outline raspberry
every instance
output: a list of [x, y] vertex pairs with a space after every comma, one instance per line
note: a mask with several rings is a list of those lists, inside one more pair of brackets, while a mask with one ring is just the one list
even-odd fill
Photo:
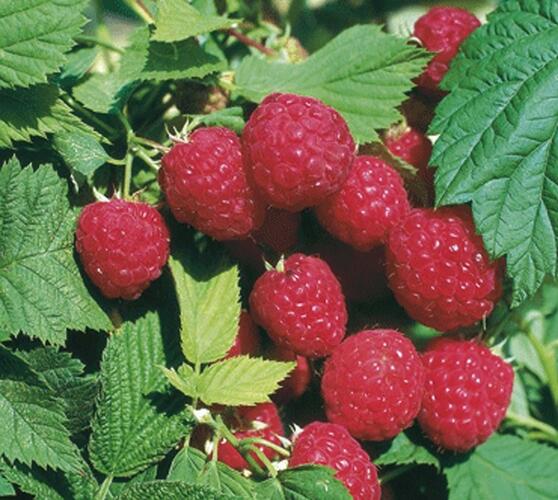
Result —
[[312, 253], [316, 254], [328, 264], [341, 285], [346, 299], [359, 303], [376, 301], [389, 295], [385, 265], [384, 246], [376, 247], [367, 252], [360, 252], [345, 244], [328, 237], [320, 241], [312, 247]]
[[[272, 442], [278, 445], [282, 444], [277, 436], [284, 436], [284, 429], [276, 406], [272, 403], [264, 403], [250, 407], [240, 407], [236, 408], [236, 421], [233, 425], [233, 434], [239, 440], [250, 438], [261, 438]], [[243, 456], [226, 440], [222, 440], [218, 446], [218, 458], [222, 462], [237, 470], [241, 470], [249, 467]], [[266, 457], [272, 460], [276, 457], [276, 452], [269, 448], [261, 445], [256, 446], [264, 453]], [[256, 455], [252, 453], [254, 459], [261, 464]]]
[[326, 230], [336, 238], [362, 251], [366, 251], [384, 242], [390, 229], [409, 211], [410, 207], [402, 178], [392, 167], [379, 158], [371, 156], [359, 156], [354, 162], [348, 177], [340, 190], [315, 209], [319, 221]]
[[87, 275], [106, 297], [133, 300], [138, 298], [151, 282], [159, 277], [169, 255], [169, 232], [161, 215], [156, 209], [144, 203], [131, 202], [118, 199], [113, 199], [107, 202], [97, 202], [87, 205], [82, 211], [77, 224], [76, 235], [76, 248]]
[[243, 310], [240, 315], [238, 332], [233, 345], [228, 352], [226, 356], [228, 358], [241, 355], [258, 355], [260, 351], [260, 339], [257, 327], [254, 323], [250, 315], [247, 311]]
[[279, 270], [269, 270], [259, 277], [255, 284], [249, 299], [252, 313], [255, 321], [266, 330], [275, 343], [298, 354], [309, 357], [320, 357], [329, 355], [344, 337], [347, 320], [347, 311], [340, 285], [326, 263], [318, 258], [296, 253], [278, 265]]
[[436, 53], [424, 72], [419, 78], [418, 84], [420, 88], [429, 92], [439, 93], [439, 85], [449, 68], [449, 64], [456, 55], [461, 44], [474, 30], [480, 26], [480, 21], [471, 13], [463, 9], [450, 7], [435, 7], [430, 10], [415, 23], [413, 36], [417, 38], [427, 50]]
[[386, 134], [384, 140], [385, 144], [392, 154], [402, 159], [406, 162], [418, 169], [418, 174], [424, 183], [430, 200], [434, 200], [434, 169], [428, 167], [428, 165], [432, 151], [432, 144], [427, 136], [412, 128], [408, 127], [395, 127]]
[[498, 262], [492, 262], [485, 250], [481, 238], [475, 232], [474, 224], [468, 206], [460, 206], [437, 209], [415, 209], [390, 233], [387, 249], [387, 263], [389, 284], [397, 300], [412, 318], [428, 326], [444, 332], [460, 327], [471, 325], [489, 315], [502, 294], [502, 265]]
[[240, 142], [237, 136], [228, 129], [220, 127], [208, 127], [199, 129], [193, 132], [186, 143], [178, 143], [163, 157], [159, 180], [171, 210], [178, 221], [186, 223], [218, 240], [223, 240], [244, 238], [263, 223], [265, 211], [263, 205], [249, 185], [244, 170]]
[[321, 385], [328, 420], [345, 426], [354, 437], [365, 440], [379, 441], [392, 438], [411, 425], [419, 411], [424, 385], [424, 370], [419, 356], [410, 340], [396, 330], [363, 330], [348, 338], [337, 348], [326, 362]]
[[280, 404], [285, 404], [292, 400], [297, 399], [306, 391], [311, 381], [312, 375], [312, 370], [309, 362], [306, 358], [286, 349], [274, 345], [268, 355], [270, 359], [281, 361], [296, 361], [296, 366], [286, 379], [282, 381], [279, 388], [272, 397], [274, 401]]
[[355, 146], [347, 125], [341, 115], [317, 99], [289, 94], [271, 94], [265, 98], [251, 116], [244, 129], [242, 140], [246, 163], [256, 186], [270, 205], [292, 211], [296, 211], [319, 204], [329, 195], [339, 190], [348, 173], [354, 156]]
[[501, 358], [495, 355], [485, 346], [475, 341], [452, 339], [444, 337], [437, 339], [430, 344], [422, 357], [426, 372], [425, 390], [418, 422], [429, 439], [442, 448], [459, 452], [465, 452], [487, 440], [500, 424], [509, 406], [513, 386], [514, 374], [512, 367]]
[[378, 480], [376, 468], [368, 455], [356, 440], [352, 438], [348, 431], [340, 425], [328, 423], [314, 422], [305, 427], [299, 435], [295, 438], [294, 445], [289, 463], [290, 468], [306, 464], [314, 464], [328, 466], [336, 471], [336, 478], [345, 485], [355, 500], [381, 500], [381, 489]]

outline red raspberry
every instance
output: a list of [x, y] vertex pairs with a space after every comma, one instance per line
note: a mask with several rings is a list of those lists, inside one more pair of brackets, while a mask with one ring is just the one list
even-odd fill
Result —
[[443, 448], [460, 452], [465, 452], [486, 441], [498, 427], [504, 417], [510, 402], [514, 377], [513, 368], [501, 358], [495, 355], [485, 346], [475, 341], [452, 339], [444, 337], [437, 339], [430, 344], [422, 357], [426, 372], [425, 390], [418, 419], [421, 428], [434, 443]]
[[250, 315], [247, 311], [243, 310], [240, 315], [238, 332], [233, 345], [227, 353], [226, 358], [242, 355], [250, 355], [257, 356], [260, 352], [260, 338], [258, 330]]
[[314, 464], [328, 466], [336, 471], [335, 477], [344, 484], [355, 500], [381, 500], [381, 490], [377, 475], [376, 468], [365, 451], [343, 426], [329, 423], [313, 422], [305, 427], [299, 435], [295, 437], [294, 445], [289, 463], [290, 468], [307, 464]]
[[221, 127], [206, 127], [194, 131], [186, 143], [178, 143], [162, 158], [162, 167], [159, 173], [159, 180], [171, 210], [178, 221], [186, 223], [218, 240], [223, 240], [244, 238], [263, 223], [265, 210], [263, 204], [258, 199], [249, 184], [244, 169], [240, 141], [232, 131]]
[[427, 136], [412, 128], [408, 127], [395, 127], [386, 134], [384, 140], [385, 144], [391, 153], [418, 169], [418, 174], [424, 183], [430, 200], [434, 200], [434, 169], [428, 167], [432, 151], [432, 144]]
[[469, 208], [464, 206], [437, 209], [415, 209], [390, 233], [387, 249], [387, 263], [389, 284], [397, 300], [412, 318], [444, 333], [459, 327], [471, 325], [489, 315], [501, 295], [502, 267], [499, 262], [492, 262], [483, 246], [482, 239], [476, 234]]
[[267, 356], [271, 359], [281, 361], [296, 361], [296, 366], [286, 379], [282, 381], [279, 388], [271, 398], [278, 404], [285, 404], [292, 400], [297, 399], [305, 392], [310, 384], [312, 377], [312, 369], [309, 362], [305, 357], [298, 355], [291, 351], [274, 345]]
[[[282, 444], [277, 436], [284, 436], [284, 429], [276, 406], [272, 403], [264, 403], [250, 407], [240, 407], [236, 408], [236, 415], [237, 419], [233, 427], [233, 433], [236, 438], [240, 440], [250, 438], [261, 438], [272, 442], [278, 445]], [[219, 460], [224, 463], [237, 470], [241, 470], [249, 467], [249, 465], [240, 453], [226, 440], [222, 440], [219, 444], [218, 455]], [[272, 460], [277, 456], [276, 452], [269, 448], [261, 445], [256, 446], [264, 453], [266, 457]], [[255, 454], [251, 454], [258, 463], [262, 464]]]
[[403, 181], [395, 169], [379, 158], [371, 156], [359, 156], [354, 162], [348, 177], [340, 190], [315, 209], [319, 221], [325, 229], [335, 237], [361, 251], [366, 251], [384, 242], [390, 229], [409, 211], [410, 207]]
[[318, 258], [296, 253], [278, 265], [279, 270], [269, 270], [257, 279], [250, 297], [250, 306], [255, 321], [266, 330], [274, 342], [280, 346], [307, 357], [320, 357], [329, 355], [344, 337], [347, 320], [347, 312], [341, 287], [327, 264]]
[[169, 231], [160, 213], [154, 208], [144, 203], [125, 201], [117, 198], [106, 202], [97, 202], [87, 205], [82, 211], [78, 221], [76, 232], [76, 248], [87, 275], [107, 298], [137, 299], [150, 283], [159, 277], [169, 255]]
[[392, 438], [411, 425], [419, 411], [424, 385], [424, 370], [419, 356], [410, 340], [396, 330], [363, 330], [348, 338], [337, 348], [326, 362], [321, 386], [328, 420], [345, 426], [354, 437], [365, 440], [379, 441]]
[[347, 125], [340, 114], [317, 99], [290, 94], [271, 94], [265, 98], [251, 116], [244, 129], [242, 140], [246, 163], [259, 190], [270, 205], [293, 211], [316, 205], [340, 188], [347, 175], [354, 156], [355, 146]]
[[415, 23], [413, 36], [419, 40], [426, 49], [436, 54], [420, 77], [418, 83], [419, 87], [429, 92], [439, 93], [439, 85], [449, 68], [449, 64], [456, 55], [461, 44], [472, 32], [480, 26], [480, 21], [471, 13], [463, 9], [451, 7], [435, 7], [430, 10]]

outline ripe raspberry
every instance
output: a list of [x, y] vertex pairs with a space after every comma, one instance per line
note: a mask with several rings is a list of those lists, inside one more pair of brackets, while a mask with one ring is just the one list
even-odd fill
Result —
[[[236, 438], [240, 440], [250, 438], [261, 438], [272, 442], [278, 445], [282, 444], [277, 436], [284, 436], [284, 429], [276, 406], [272, 403], [264, 403], [250, 407], [240, 407], [236, 408], [236, 420], [233, 425], [233, 433]], [[222, 462], [237, 470], [241, 470], [249, 467], [249, 465], [240, 453], [226, 440], [222, 440], [218, 446], [218, 458]], [[266, 457], [272, 460], [276, 457], [276, 452], [269, 448], [261, 445], [256, 446], [264, 453]], [[252, 454], [254, 460], [261, 464], [256, 455]]]
[[328, 420], [345, 426], [354, 437], [365, 440], [379, 441], [392, 438], [411, 425], [419, 411], [424, 385], [424, 370], [419, 356], [410, 340], [396, 330], [363, 330], [348, 338], [337, 348], [326, 362], [321, 386]]
[[355, 146], [347, 125], [341, 115], [317, 99], [289, 94], [271, 94], [265, 98], [251, 116], [244, 129], [242, 140], [246, 163], [250, 171], [255, 184], [269, 205], [293, 211], [316, 205], [340, 188], [347, 175], [354, 156]]
[[259, 332], [257, 327], [253, 321], [250, 315], [247, 311], [243, 310], [240, 316], [238, 332], [233, 345], [228, 352], [226, 356], [228, 358], [241, 355], [250, 355], [255, 356], [259, 354], [261, 349]]
[[468, 206], [460, 206], [437, 209], [414, 209], [390, 234], [387, 246], [387, 263], [389, 284], [397, 300], [413, 319], [445, 333], [456, 328], [473, 324], [490, 314], [501, 295], [502, 267], [499, 262], [492, 262], [485, 250], [480, 236], [476, 235], [473, 221]]
[[279, 361], [296, 361], [296, 366], [286, 379], [282, 381], [279, 388], [271, 398], [278, 404], [285, 404], [292, 400], [297, 399], [305, 392], [310, 384], [312, 376], [312, 370], [309, 362], [305, 357], [298, 355], [291, 351], [274, 345], [266, 355], [271, 359]]
[[366, 251], [384, 242], [390, 229], [409, 211], [410, 207], [402, 178], [392, 167], [379, 158], [371, 156], [360, 156], [355, 159], [348, 177], [340, 190], [315, 209], [319, 221], [328, 232], [338, 239], [361, 251]]
[[487, 440], [500, 424], [509, 406], [513, 386], [514, 374], [512, 367], [501, 358], [495, 355], [485, 346], [475, 341], [470, 341], [445, 338], [438, 338], [429, 345], [422, 357], [426, 372], [425, 390], [418, 419], [421, 428], [434, 443], [443, 448], [460, 452], [465, 452]]
[[159, 180], [170, 208], [177, 220], [188, 224], [218, 240], [223, 240], [243, 238], [259, 227], [263, 222], [265, 210], [263, 205], [249, 185], [244, 170], [240, 142], [237, 136], [230, 130], [220, 127], [208, 127], [199, 129], [193, 132], [186, 143], [178, 143], [163, 157]]
[[159, 277], [169, 255], [169, 232], [161, 215], [156, 209], [144, 203], [139, 203], [115, 199], [105, 202], [97, 202], [87, 205], [82, 211], [78, 221], [76, 232], [76, 248], [86, 273], [92, 281], [101, 291], [103, 295], [109, 298], [137, 299], [150, 283]]
[[427, 136], [412, 128], [408, 127], [395, 127], [386, 133], [384, 140], [385, 144], [392, 154], [402, 159], [406, 162], [418, 169], [418, 174], [424, 183], [430, 200], [434, 200], [434, 169], [428, 167], [428, 165], [432, 151], [432, 144]]
[[305, 427], [299, 435], [295, 438], [294, 445], [289, 463], [290, 468], [306, 464], [313, 464], [329, 466], [336, 471], [336, 478], [345, 485], [355, 500], [381, 500], [381, 489], [378, 480], [376, 468], [368, 455], [360, 445], [349, 433], [345, 428], [339, 425], [329, 423], [313, 422]]
[[384, 246], [378, 246], [367, 252], [361, 252], [347, 245], [332, 238], [324, 238], [311, 247], [313, 252], [327, 263], [340, 283], [344, 294], [347, 300], [361, 303], [374, 301], [386, 297], [390, 292], [388, 286], [385, 265]]
[[435, 7], [416, 21], [413, 36], [420, 40], [423, 46], [428, 50], [436, 54], [420, 77], [418, 83], [419, 87], [428, 92], [439, 93], [439, 85], [449, 68], [449, 64], [456, 55], [461, 44], [474, 30], [480, 26], [480, 21], [471, 13], [463, 9], [450, 7]]
[[347, 320], [347, 311], [340, 285], [326, 263], [318, 258], [296, 253], [278, 265], [279, 270], [269, 270], [257, 279], [250, 297], [250, 306], [255, 321], [266, 330], [274, 342], [280, 346], [307, 357], [320, 357], [329, 355], [344, 337]]

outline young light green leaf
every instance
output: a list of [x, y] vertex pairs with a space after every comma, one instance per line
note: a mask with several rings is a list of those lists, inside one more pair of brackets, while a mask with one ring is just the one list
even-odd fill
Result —
[[13, 487], [7, 479], [0, 475], [0, 497], [11, 496], [15, 495], [15, 491]]
[[192, 363], [209, 363], [224, 357], [234, 342], [238, 329], [240, 314], [240, 290], [238, 282], [238, 268], [227, 263], [222, 256], [215, 261], [198, 257], [182, 255], [170, 257], [169, 264], [175, 284], [180, 309], [181, 327], [181, 344], [184, 355]]
[[388, 443], [386, 448], [379, 456], [375, 457], [374, 462], [377, 465], [386, 465], [397, 464], [401, 465], [414, 463], [415, 464], [432, 465], [440, 470], [440, 465], [438, 457], [431, 452], [425, 445], [425, 440], [415, 432], [415, 428], [405, 432], [401, 433]]
[[33, 84], [46, 82], [48, 75], [56, 71], [66, 60], [64, 53], [74, 45], [73, 37], [78, 34], [85, 20], [81, 13], [87, 2], [86, 0], [27, 0], [23, 2], [5, 0], [0, 3], [0, 73], [0, 88], [27, 87]]
[[241, 133], [244, 127], [245, 123], [243, 115], [243, 111], [241, 107], [230, 107], [204, 115], [190, 115], [201, 124], [208, 126], [222, 126], [232, 130], [239, 134]]
[[177, 389], [187, 396], [194, 398], [198, 396], [197, 383], [197, 377], [192, 368], [188, 364], [184, 364], [179, 367], [177, 372], [173, 369], [168, 369], [162, 366], [162, 371], [169, 382]]
[[438, 205], [460, 204], [471, 201], [476, 225], [491, 256], [496, 258], [506, 254], [506, 269], [513, 282], [513, 306], [517, 305], [537, 290], [546, 275], [556, 275], [558, 247], [558, 157], [558, 95], [555, 88], [558, 75], [558, 6], [554, 0], [512, 0], [503, 3], [489, 18], [489, 23], [475, 31], [464, 43], [461, 55], [453, 62], [445, 84], [452, 91], [437, 108], [431, 132], [440, 136], [435, 144], [431, 162], [436, 168], [436, 193]]
[[295, 366], [294, 362], [280, 362], [242, 356], [236, 356], [209, 366], [203, 371], [198, 383], [198, 390], [200, 399], [209, 405], [216, 403], [234, 406], [243, 405], [251, 405], [269, 401], [269, 396], [275, 392], [281, 382]]
[[405, 98], [405, 93], [412, 88], [412, 79], [419, 75], [429, 58], [425, 51], [407, 44], [405, 40], [383, 33], [379, 25], [362, 25], [353, 27], [343, 32], [321, 49], [313, 54], [304, 62], [293, 65], [282, 63], [269, 63], [257, 57], [248, 57], [243, 60], [236, 73], [237, 92], [256, 103], [272, 92], [288, 92], [315, 97], [333, 107], [344, 116], [356, 140], [361, 143], [370, 142], [378, 140], [377, 130], [387, 128], [402, 118], [397, 108]]
[[58, 97], [58, 89], [52, 85], [38, 85], [28, 89], [6, 90], [0, 90], [0, 135], [0, 147], [12, 148], [14, 141], [30, 142], [35, 136], [45, 138], [49, 133], [74, 132], [78, 131], [100, 137], [96, 132], [71, 113], [71, 109]]
[[175, 480], [184, 481], [190, 484], [196, 484], [205, 485], [214, 488], [217, 492], [228, 494], [240, 499], [254, 499], [254, 483], [245, 478], [238, 472], [232, 469], [220, 461], [215, 462], [211, 460], [202, 452], [196, 449], [190, 448], [184, 448], [177, 454], [172, 463], [167, 476], [167, 480]]
[[183, 40], [187, 38], [207, 33], [232, 26], [235, 22], [224, 17], [208, 15], [203, 15], [186, 1], [182, 0], [159, 0], [155, 24], [156, 28], [154, 33], [152, 39], [156, 41], [167, 42], [173, 42]]
[[66, 182], [61, 179], [50, 166], [42, 166], [35, 170], [30, 167], [23, 168], [15, 158], [0, 168], [0, 298], [0, 327], [15, 335], [20, 331], [46, 342], [54, 344], [64, 344], [67, 328], [83, 330], [87, 327], [98, 330], [109, 330], [112, 326], [109, 319], [92, 297], [85, 285], [74, 258], [74, 230], [76, 213], [69, 207]]
[[41, 466], [68, 471], [76, 471], [79, 467], [77, 447], [70, 441], [70, 433], [65, 426], [66, 420], [64, 413], [63, 404], [29, 367], [25, 362], [0, 345], [0, 421], [3, 430], [0, 434], [0, 457], [4, 455], [10, 462], [19, 461], [27, 465], [35, 463]]
[[277, 477], [257, 484], [256, 492], [256, 500], [310, 500], [321, 499], [350, 500], [352, 497], [344, 485], [334, 477], [335, 471], [327, 467], [312, 465], [308, 465], [285, 470], [280, 472]]
[[488, 498], [497, 500], [514, 498], [523, 499], [554, 499], [558, 490], [558, 450], [513, 436], [496, 434], [484, 444], [477, 447], [466, 460], [458, 459], [448, 459], [448, 463], [444, 466], [444, 472], [447, 478], [450, 495], [450, 500], [456, 500], [466, 498]]
[[86, 178], [90, 178], [94, 174], [95, 170], [101, 166], [110, 158], [97, 139], [93, 135], [78, 131], [76, 132], [64, 132], [55, 134], [53, 138], [53, 143], [54, 147], [62, 157], [67, 165], [74, 173], [76, 172]]
[[216, 500], [231, 500], [236, 498], [219, 492], [206, 486], [194, 485], [179, 481], [171, 481], [157, 480], [134, 485], [128, 488], [120, 495], [117, 498], [117, 500]]
[[184, 410], [184, 400], [168, 393], [168, 385], [160, 367], [175, 361], [166, 359], [167, 350], [164, 346], [173, 340], [176, 332], [162, 330], [160, 316], [150, 311], [134, 323], [125, 323], [120, 330], [111, 337], [103, 353], [101, 365], [101, 394], [97, 404], [97, 411], [92, 424], [92, 434], [89, 446], [91, 461], [97, 470], [108, 475], [129, 477], [161, 459], [175, 444], [191, 430], [192, 420]]

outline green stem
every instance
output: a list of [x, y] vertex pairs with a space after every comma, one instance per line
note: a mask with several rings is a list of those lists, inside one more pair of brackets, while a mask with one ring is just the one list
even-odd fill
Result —
[[[197, 362], [194, 367], [195, 376], [196, 376], [195, 380], [198, 380], [201, 372], [201, 363]], [[196, 409], [199, 401], [199, 397], [196, 393], [195, 399], [194, 397], [193, 400], [192, 405], [194, 409]]]
[[69, 106], [81, 114], [85, 117], [90, 121], [96, 125], [111, 137], [113, 138], [118, 136], [117, 130], [108, 125], [97, 117], [94, 113], [85, 108], [74, 99], [66, 94], [61, 94], [61, 99]]
[[272, 442], [265, 439], [259, 438], [247, 438], [240, 441], [241, 446], [245, 445], [258, 444], [271, 449], [280, 455], [285, 457], [289, 457], [291, 455], [288, 451]]
[[154, 18], [150, 11], [145, 5], [142, 0], [124, 0], [127, 5], [142, 19], [148, 24], [152, 24], [154, 22]]
[[[106, 44], [112, 45], [110, 33], [105, 23], [104, 16], [104, 8], [101, 0], [97, 0], [94, 2], [95, 8], [95, 13], [97, 28], [96, 26], [96, 31], [98, 39], [102, 41]], [[102, 47], [102, 53], [106, 66], [110, 70], [114, 70], [113, 64], [111, 60], [110, 54], [106, 47]]]
[[144, 149], [138, 146], [131, 148], [131, 150], [132, 154], [137, 157], [141, 159], [152, 169], [156, 172], [159, 170], [159, 165], [148, 155]]
[[248, 457], [250, 452], [253, 452], [260, 460], [265, 466], [271, 477], [277, 477], [277, 471], [271, 462], [263, 452], [258, 447], [250, 445], [248, 446], [246, 452], [242, 454], [246, 458]]
[[163, 153], [164, 153], [168, 152], [169, 148], [153, 140], [147, 138], [136, 136], [132, 139], [136, 144], [140, 144], [146, 146], [154, 148]]
[[380, 481], [381, 484], [385, 484], [410, 470], [416, 466], [416, 464], [407, 464], [400, 467], [395, 468], [386, 473], [381, 476]]
[[87, 35], [79, 35], [74, 38], [79, 43], [91, 45], [96, 45], [103, 48], [120, 54], [124, 54], [124, 50], [118, 47], [111, 42], [105, 40], [98, 37]]
[[110, 475], [105, 478], [94, 498], [94, 500], [105, 500], [105, 497], [106, 498], [113, 480], [113, 475]]
[[552, 426], [530, 416], [526, 416], [520, 415], [510, 410], [508, 410], [506, 417], [509, 421], [519, 426], [537, 430], [546, 436], [547, 440], [551, 440], [553, 442], [558, 443], [558, 430], [553, 427]]

